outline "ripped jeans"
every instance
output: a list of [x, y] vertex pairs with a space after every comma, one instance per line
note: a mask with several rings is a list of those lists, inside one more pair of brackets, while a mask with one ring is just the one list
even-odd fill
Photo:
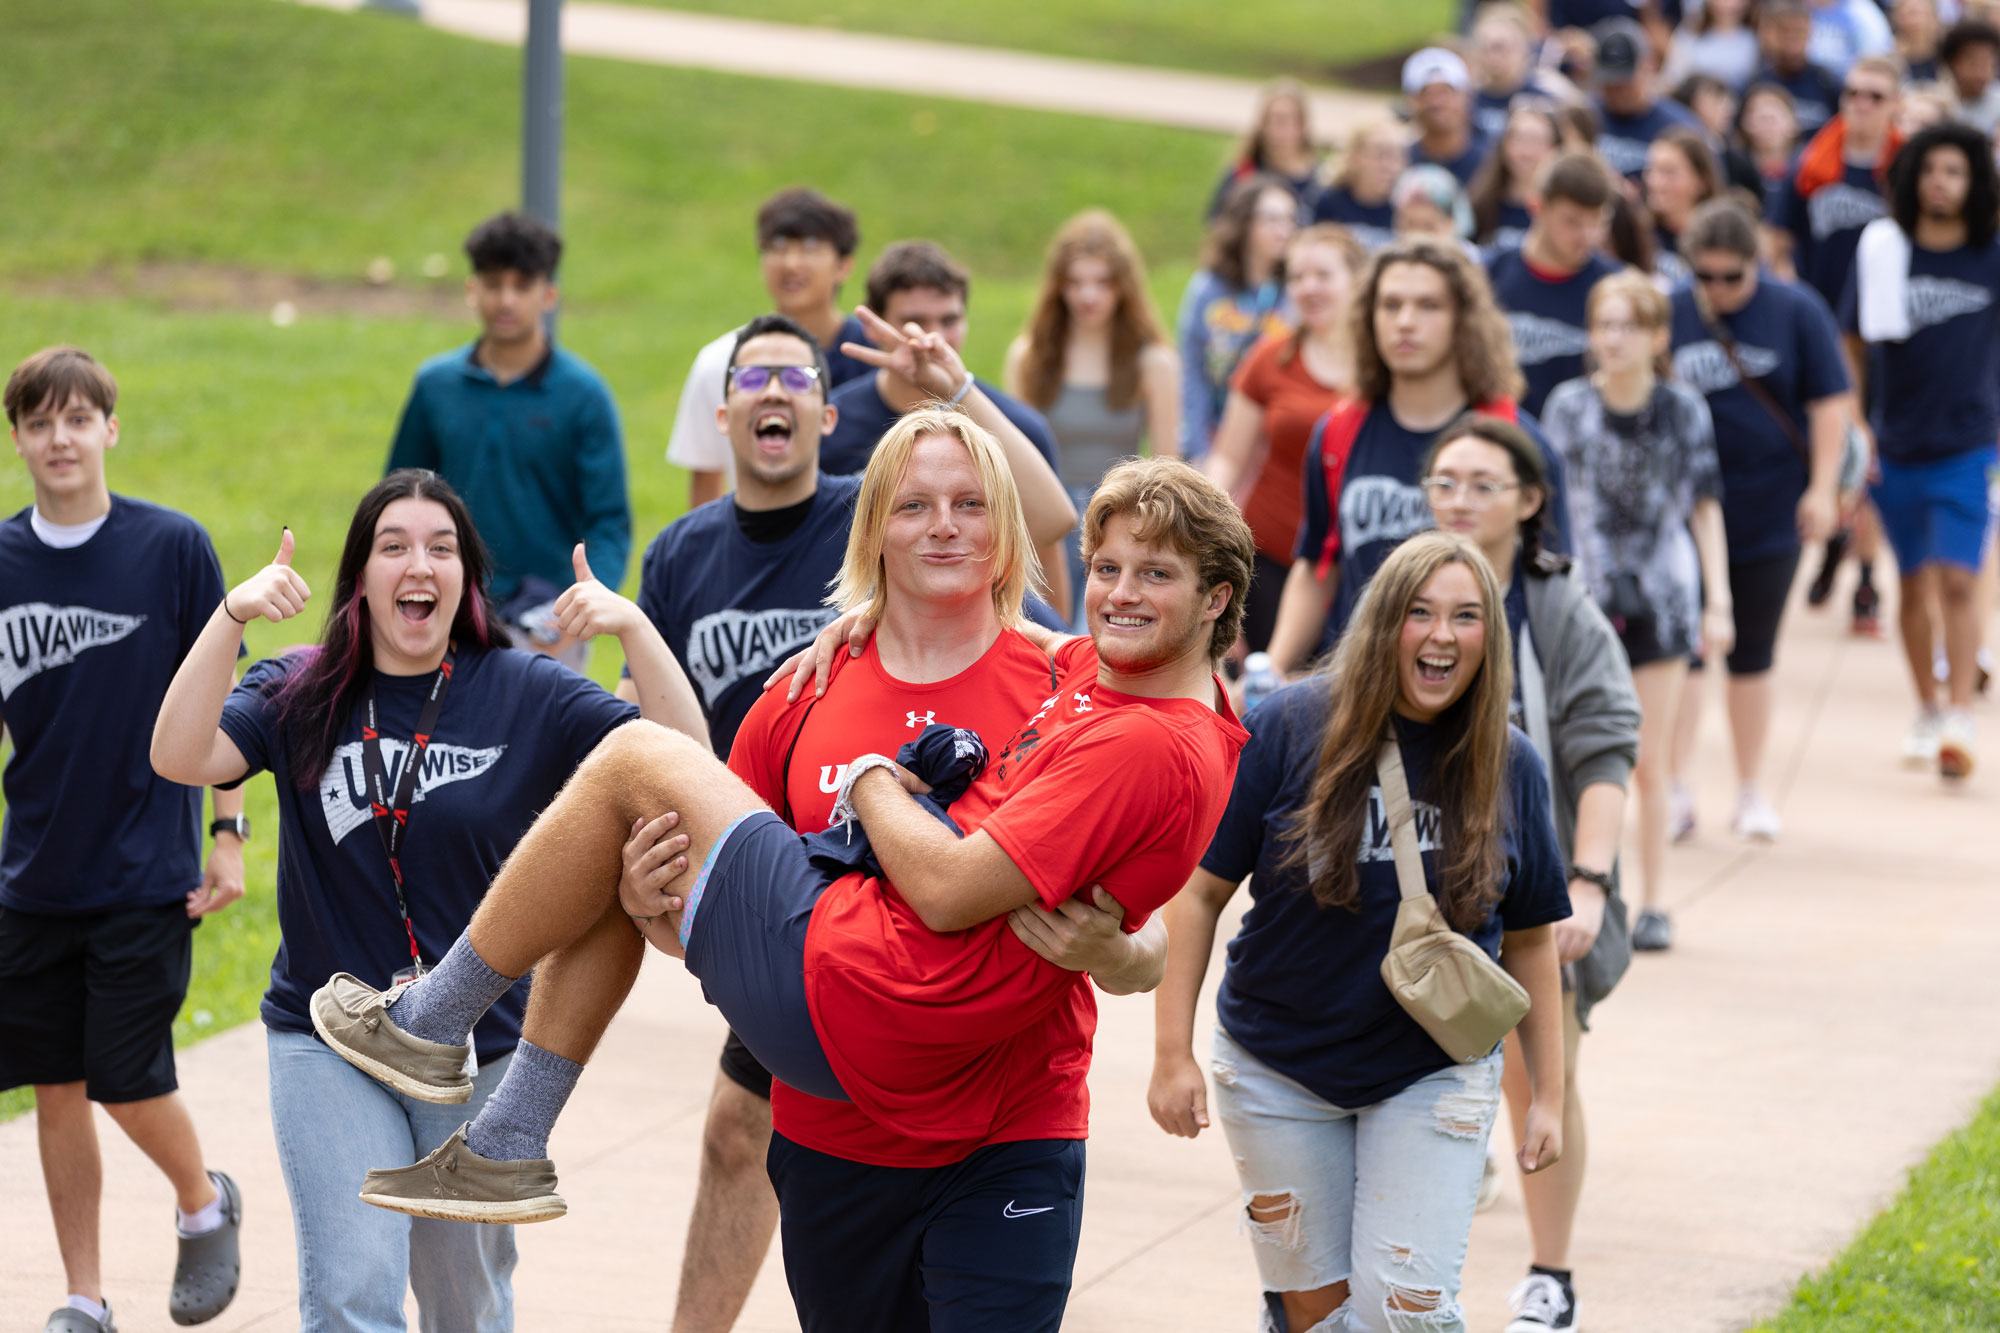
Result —
[[[1260, 1333], [1458, 1333], [1466, 1327], [1458, 1296], [1488, 1139], [1500, 1098], [1501, 1055], [1436, 1072], [1380, 1103], [1352, 1110], [1336, 1107], [1258, 1060], [1217, 1027], [1212, 1051], [1213, 1103], [1234, 1155], [1244, 1194], [1243, 1227], [1250, 1233], [1266, 1301]], [[1349, 1302], [1309, 1329], [1288, 1329], [1277, 1293], [1314, 1291], [1344, 1281], [1349, 1283]]]

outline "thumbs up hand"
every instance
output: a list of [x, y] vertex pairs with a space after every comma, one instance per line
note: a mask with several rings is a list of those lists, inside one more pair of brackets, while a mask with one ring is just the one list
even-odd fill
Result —
[[229, 591], [224, 600], [222, 609], [235, 621], [246, 622], [258, 616], [279, 623], [299, 614], [311, 595], [305, 580], [291, 568], [294, 546], [293, 534], [287, 526], [282, 532], [279, 548], [271, 563]]
[[553, 609], [556, 621], [566, 639], [582, 641], [603, 634], [621, 636], [643, 621], [644, 615], [636, 605], [599, 581], [588, 566], [584, 544], [578, 542], [573, 551], [573, 567], [577, 581], [556, 600]]

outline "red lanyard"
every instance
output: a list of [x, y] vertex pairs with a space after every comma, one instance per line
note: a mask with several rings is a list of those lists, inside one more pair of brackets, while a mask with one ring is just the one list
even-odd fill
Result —
[[375, 684], [372, 678], [365, 698], [366, 715], [362, 733], [364, 768], [375, 826], [387, 853], [399, 910], [407, 933], [413, 965], [421, 970], [422, 963], [407, 903], [404, 877], [400, 864], [400, 853], [406, 834], [408, 816], [431, 739], [449, 686], [453, 669], [453, 655], [447, 651], [422, 710], [411, 745], [404, 759], [392, 800], [380, 746]]

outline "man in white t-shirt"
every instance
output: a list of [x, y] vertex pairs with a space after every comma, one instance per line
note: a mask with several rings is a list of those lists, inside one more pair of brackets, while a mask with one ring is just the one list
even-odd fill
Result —
[[[838, 291], [851, 272], [859, 236], [854, 212], [810, 189], [792, 188], [770, 197], [758, 211], [757, 228], [761, 274], [775, 309], [811, 331], [825, 352], [831, 379], [826, 391], [871, 369], [841, 353], [842, 342], [866, 343], [865, 331], [853, 315], [841, 310]], [[732, 328], [703, 347], [696, 355], [681, 393], [666, 458], [690, 472], [689, 509], [733, 490], [734, 476], [730, 442], [716, 425], [738, 329]]]

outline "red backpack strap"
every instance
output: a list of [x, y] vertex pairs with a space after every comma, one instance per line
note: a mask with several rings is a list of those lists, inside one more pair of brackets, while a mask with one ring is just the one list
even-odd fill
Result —
[[1518, 402], [1510, 398], [1500, 398], [1476, 405], [1473, 410], [1480, 414], [1497, 417], [1511, 423], [1518, 424], [1520, 415]]
[[1315, 574], [1324, 579], [1340, 550], [1339, 505], [1345, 470], [1355, 442], [1372, 405], [1353, 398], [1342, 398], [1323, 417], [1318, 429], [1320, 440], [1320, 460], [1325, 480], [1329, 511], [1327, 536], [1315, 560]]

